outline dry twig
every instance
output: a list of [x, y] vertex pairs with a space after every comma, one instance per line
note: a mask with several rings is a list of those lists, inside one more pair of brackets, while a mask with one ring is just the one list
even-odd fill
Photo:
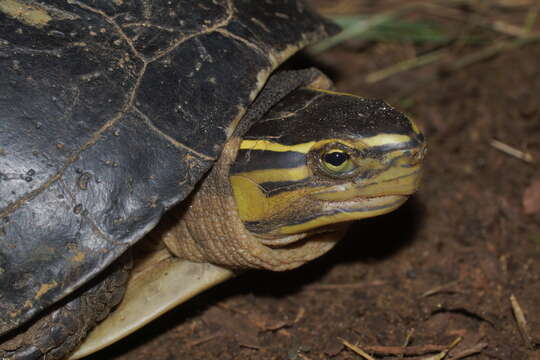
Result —
[[218, 332], [218, 333], [213, 334], [202, 338], [196, 339], [186, 343], [186, 346], [189, 348], [208, 342], [222, 335]]
[[407, 347], [410, 343], [412, 337], [415, 331], [414, 327], [413, 329], [408, 330], [403, 346], [403, 347]]
[[369, 73], [364, 80], [368, 83], [374, 83], [386, 79], [386, 78], [397, 74], [403, 72], [419, 67], [424, 66], [439, 60], [447, 53], [447, 49], [442, 49], [444, 50], [436, 51], [409, 59], [403, 61], [392, 65], [386, 68], [376, 71]]
[[457, 360], [465, 358], [471, 355], [479, 353], [488, 346], [488, 344], [483, 342], [475, 345], [452, 356], [451, 360]]
[[363, 350], [358, 347], [359, 346], [354, 345], [343, 339], [340, 339], [344, 346], [345, 346], [357, 354], [363, 357], [367, 360], [376, 360], [376, 359], [372, 357]]
[[492, 139], [490, 143], [491, 146], [500, 151], [506, 154], [514, 157], [529, 163], [533, 163], [534, 162], [534, 158], [533, 157], [530, 153], [524, 152], [521, 151], [502, 142], [495, 139]]
[[409, 356], [416, 355], [422, 355], [430, 353], [439, 352], [445, 350], [447, 347], [447, 345], [441, 345], [427, 344], [429, 345], [407, 346], [365, 346], [363, 347], [366, 351], [377, 354], [382, 355], [392, 355], [396, 356], [401, 355]]
[[293, 322], [293, 324], [295, 324], [299, 322], [304, 316], [306, 311], [305, 312], [305, 308], [301, 306]]
[[437, 294], [441, 292], [449, 292], [456, 293], [459, 291], [451, 289], [451, 288], [458, 282], [454, 281], [449, 283], [438, 286], [427, 291], [423, 293], [420, 297], [423, 298], [431, 296]]
[[534, 349], [532, 339], [530, 335], [527, 322], [523, 311], [515, 296], [511, 294], [510, 299], [512, 308], [516, 321], [519, 331], [526, 345], [530, 349]]
[[298, 354], [297, 352], [297, 355], [300, 359], [305, 360], [312, 360], [304, 354], [303, 354], [299, 352]]
[[326, 290], [347, 289], [357, 289], [375, 286], [379, 286], [387, 284], [386, 282], [381, 280], [373, 280], [375, 281], [367, 282], [348, 283], [340, 284], [316, 284], [306, 287], [307, 290]]
[[456, 346], [462, 341], [462, 337], [457, 337], [452, 343], [446, 347], [447, 348], [438, 354], [428, 357], [422, 360], [442, 360], [448, 355], [449, 351], [453, 349]]

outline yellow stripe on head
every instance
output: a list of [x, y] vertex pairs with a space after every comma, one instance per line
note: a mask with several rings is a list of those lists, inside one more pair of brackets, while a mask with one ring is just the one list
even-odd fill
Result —
[[383, 133], [385, 134], [380, 134], [370, 137], [362, 138], [355, 141], [356, 148], [369, 147], [375, 147], [380, 146], [395, 145], [403, 143], [407, 143], [412, 140], [410, 136], [401, 134], [389, 134]]
[[230, 180], [240, 217], [244, 222], [257, 221], [266, 221], [276, 217], [277, 214], [288, 214], [292, 204], [298, 205], [300, 200], [305, 197], [307, 193], [312, 192], [321, 191], [323, 188], [305, 188], [285, 190], [273, 196], [269, 196], [263, 187], [255, 181], [247, 177], [240, 175], [231, 175]]

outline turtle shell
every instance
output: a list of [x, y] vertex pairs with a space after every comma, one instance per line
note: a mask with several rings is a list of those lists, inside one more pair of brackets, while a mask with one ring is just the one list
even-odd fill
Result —
[[202, 1], [182, 0], [166, 2], [107, 0], [30, 2], [22, 0], [0, 0], [0, 334], [7, 332], [72, 292], [100, 272], [155, 226], [165, 211], [185, 198], [219, 155], [224, 143], [234, 130], [246, 109], [263, 86], [271, 71], [297, 50], [336, 31], [336, 27], [312, 12], [297, 0], [206, 0]]

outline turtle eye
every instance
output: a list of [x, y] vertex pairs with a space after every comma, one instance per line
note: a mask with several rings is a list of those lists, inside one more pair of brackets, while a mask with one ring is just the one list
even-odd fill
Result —
[[323, 154], [321, 159], [324, 166], [326, 170], [330, 171], [331, 173], [335, 173], [340, 174], [348, 172], [354, 168], [354, 165], [349, 154], [341, 149], [331, 149]]

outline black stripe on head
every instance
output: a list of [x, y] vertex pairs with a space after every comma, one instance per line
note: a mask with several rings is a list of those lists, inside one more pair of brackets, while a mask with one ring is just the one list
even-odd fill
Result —
[[287, 181], [265, 182], [259, 185], [264, 190], [267, 197], [274, 196], [281, 193], [288, 191], [293, 191], [302, 188], [320, 186], [313, 183], [312, 177], [308, 177], [302, 180], [294, 181]]
[[237, 157], [231, 169], [231, 174], [235, 174], [257, 170], [265, 170], [287, 168], [293, 168], [306, 165], [306, 154], [300, 152], [290, 151], [280, 152], [264, 150], [239, 150]]

